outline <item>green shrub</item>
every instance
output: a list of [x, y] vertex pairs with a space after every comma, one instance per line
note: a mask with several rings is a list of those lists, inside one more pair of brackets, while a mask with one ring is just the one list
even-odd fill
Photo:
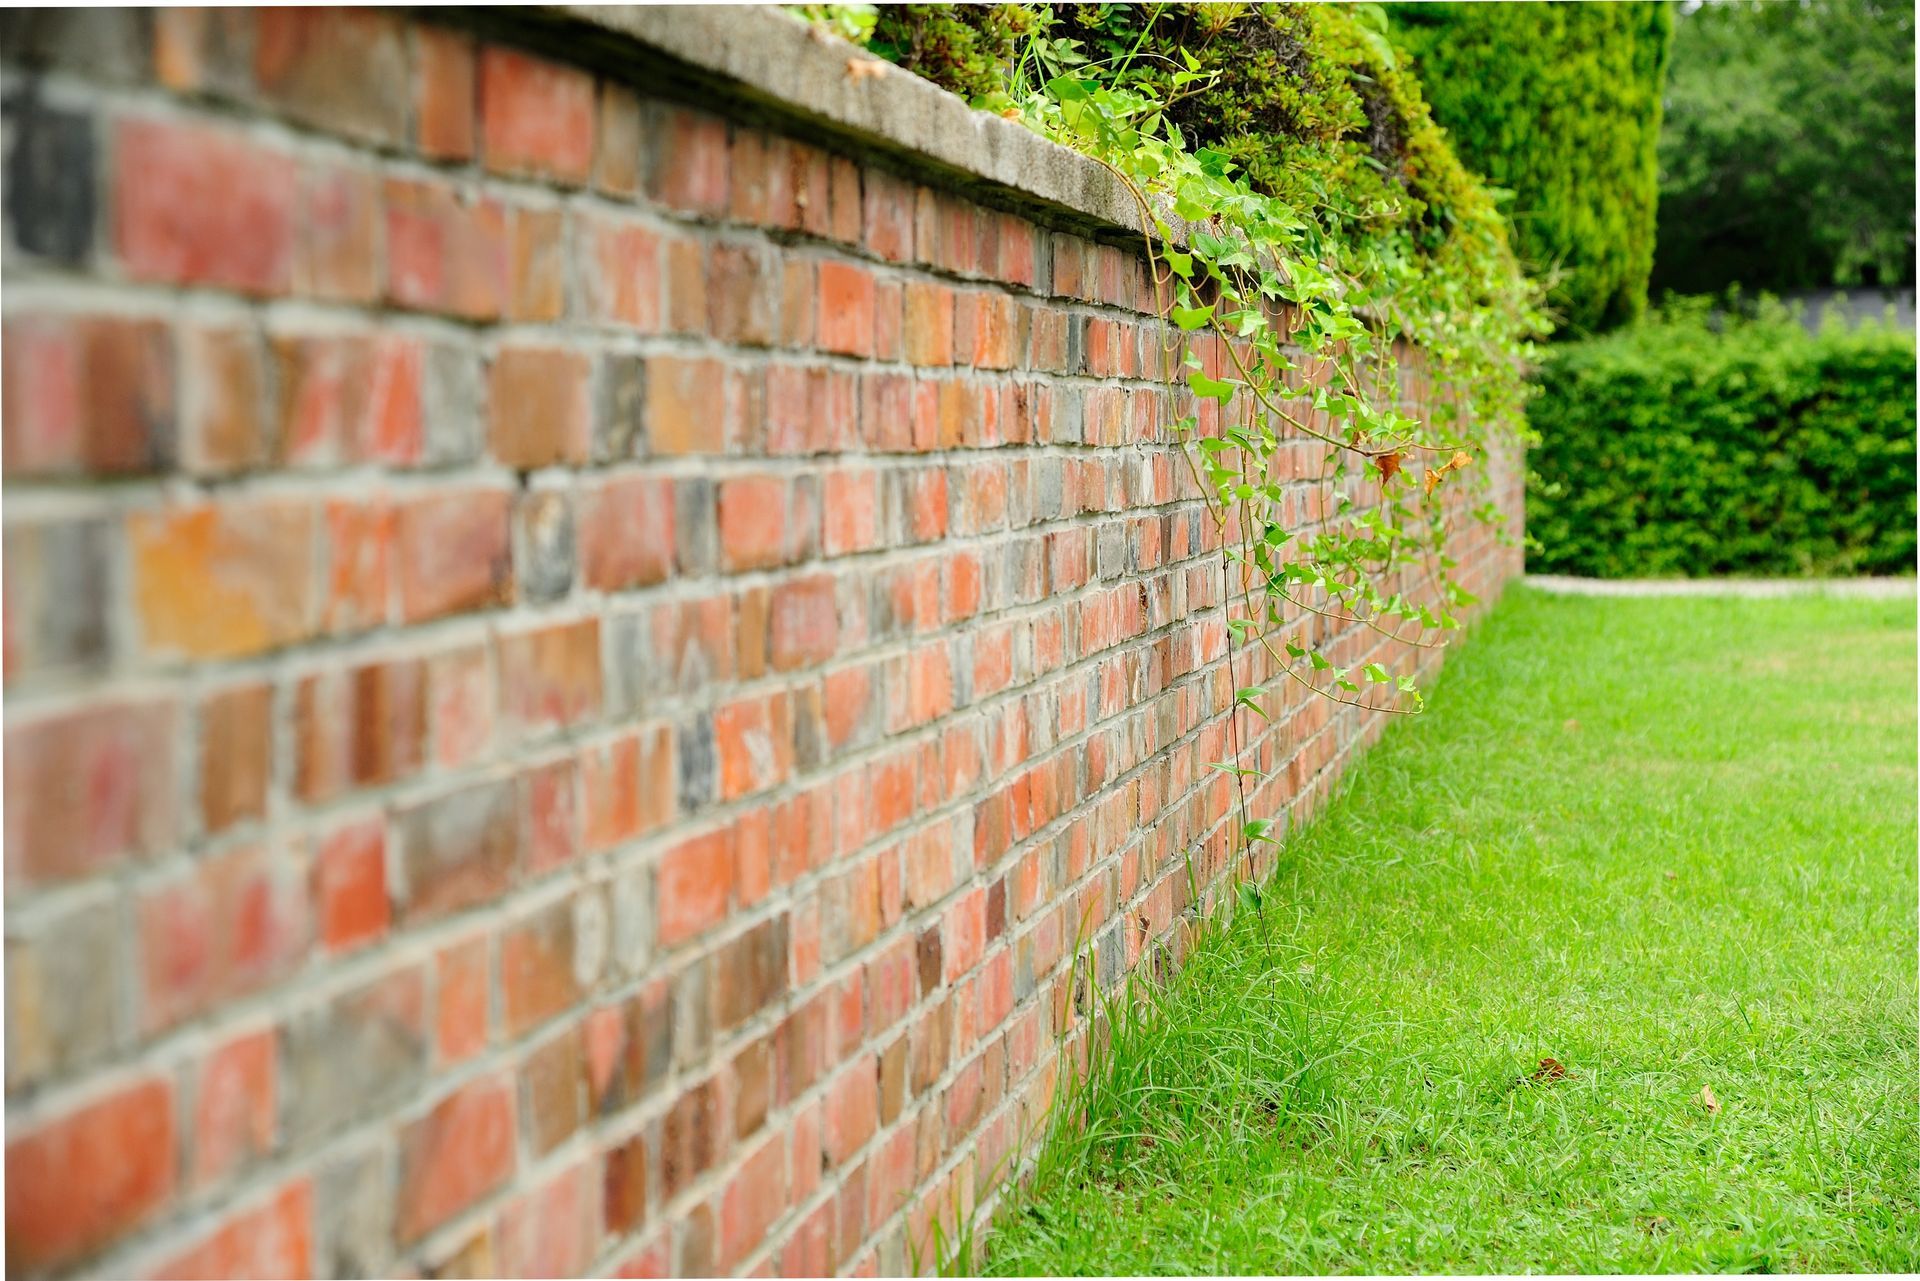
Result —
[[1572, 330], [1588, 333], [1627, 321], [1643, 311], [1654, 249], [1662, 91], [1673, 25], [1670, 7], [1661, 3], [1421, 3], [1390, 6], [1394, 40], [1410, 57], [1433, 113], [1466, 166], [1513, 194], [1509, 208], [1517, 253], [1531, 270], [1564, 272], [1550, 298]]
[[1717, 317], [1710, 298], [1676, 299], [1632, 328], [1552, 350], [1540, 369], [1530, 419], [1542, 442], [1530, 457], [1537, 476], [1529, 497], [1529, 529], [1544, 549], [1529, 559], [1531, 570], [1601, 576], [1901, 574], [1913, 572], [1915, 553], [1915, 350], [1912, 334], [1881, 326], [1808, 334], [1787, 310], [1769, 301]]

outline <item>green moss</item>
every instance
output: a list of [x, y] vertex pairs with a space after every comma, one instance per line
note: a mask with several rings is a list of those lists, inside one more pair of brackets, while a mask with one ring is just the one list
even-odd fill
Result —
[[979, 105], [996, 105], [1005, 96], [1008, 69], [1014, 60], [1017, 41], [1044, 27], [1045, 15], [1041, 8], [1025, 5], [924, 5], [880, 5], [868, 47], [871, 51]]
[[1513, 194], [1508, 210], [1519, 255], [1531, 270], [1564, 272], [1551, 297], [1572, 330], [1593, 331], [1626, 321], [1644, 310], [1655, 237], [1661, 98], [1673, 29], [1672, 10], [1664, 3], [1425, 3], [1390, 5], [1394, 41], [1408, 53], [1434, 113], [1467, 166]]

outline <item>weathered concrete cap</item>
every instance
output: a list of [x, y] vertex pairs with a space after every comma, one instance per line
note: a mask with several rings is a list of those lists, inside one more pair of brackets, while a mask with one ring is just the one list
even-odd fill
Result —
[[989, 203], [1032, 214], [1051, 224], [1109, 238], [1136, 237], [1146, 224], [1135, 197], [1113, 172], [1089, 157], [1049, 141], [1013, 121], [971, 108], [963, 99], [772, 6], [611, 6], [565, 5], [518, 11], [578, 56], [589, 46], [593, 59], [612, 72], [632, 71], [634, 80], [672, 90], [727, 99], [715, 109], [738, 108], [793, 128], [817, 129], [846, 146]]

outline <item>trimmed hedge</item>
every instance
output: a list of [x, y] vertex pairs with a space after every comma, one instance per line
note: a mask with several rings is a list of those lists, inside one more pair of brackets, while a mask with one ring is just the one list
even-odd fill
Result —
[[1644, 310], [1655, 241], [1661, 99], [1673, 29], [1672, 11], [1666, 3], [1426, 3], [1390, 5], [1394, 40], [1410, 57], [1431, 109], [1466, 166], [1514, 194], [1508, 209], [1516, 251], [1531, 271], [1561, 268], [1566, 275], [1549, 297], [1574, 332], [1593, 332], [1630, 320]]
[[1908, 574], [1915, 570], [1915, 349], [1912, 334], [1886, 327], [1828, 328], [1813, 336], [1776, 302], [1717, 318], [1710, 298], [1676, 299], [1637, 325], [1601, 338], [1554, 348], [1541, 366], [1530, 418], [1542, 441], [1529, 457], [1536, 473], [1529, 495], [1529, 531], [1543, 548], [1529, 558], [1529, 570], [1605, 577], [1737, 575]]

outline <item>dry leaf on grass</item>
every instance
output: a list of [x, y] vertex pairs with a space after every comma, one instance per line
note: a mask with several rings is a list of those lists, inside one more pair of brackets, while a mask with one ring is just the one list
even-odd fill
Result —
[[1721, 1106], [1710, 1086], [1703, 1086], [1700, 1096], [1701, 1101], [1709, 1115], [1717, 1114]]
[[1539, 1067], [1526, 1079], [1535, 1084], [1549, 1083], [1572, 1077], [1576, 1074], [1559, 1061], [1551, 1057], [1543, 1057], [1539, 1062]]

